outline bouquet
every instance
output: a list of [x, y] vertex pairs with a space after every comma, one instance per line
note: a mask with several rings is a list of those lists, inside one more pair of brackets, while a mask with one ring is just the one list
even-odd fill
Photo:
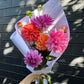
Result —
[[59, 58], [63, 53], [67, 47], [68, 46], [69, 38], [69, 28], [64, 12], [61, 7], [59, 0], [49, 0], [47, 3], [42, 6], [43, 5], [39, 5], [37, 9], [33, 11], [28, 11], [26, 12], [26, 16], [22, 19], [16, 23], [15, 28], [16, 28], [16, 32], [13, 33], [11, 37], [10, 37], [13, 42], [21, 52], [24, 56], [24, 62], [26, 65], [26, 66], [32, 73], [37, 74], [45, 74], [50, 72], [54, 64]]

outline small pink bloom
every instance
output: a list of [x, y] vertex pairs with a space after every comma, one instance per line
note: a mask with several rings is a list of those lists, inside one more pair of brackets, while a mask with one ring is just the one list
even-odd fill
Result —
[[68, 37], [66, 36], [66, 32], [65, 34], [63, 30], [58, 30], [57, 33], [54, 29], [52, 32], [49, 32], [50, 37], [49, 38], [46, 42], [46, 46], [48, 49], [49, 50], [53, 50], [54, 53], [57, 53], [55, 52], [59, 53], [64, 52], [64, 51], [66, 48], [68, 44]]
[[31, 23], [37, 27], [38, 29], [43, 27], [46, 28], [47, 28], [47, 26], [51, 25], [51, 24], [53, 21], [51, 17], [47, 14], [44, 14], [44, 15], [34, 18], [31, 20]]
[[38, 54], [40, 53], [36, 50], [30, 50], [30, 52], [29, 52], [25, 55], [25, 59], [24, 60], [25, 64], [26, 64], [32, 67], [38, 67], [38, 64], [39, 66], [42, 61], [42, 58], [44, 58], [40, 55], [42, 54]]

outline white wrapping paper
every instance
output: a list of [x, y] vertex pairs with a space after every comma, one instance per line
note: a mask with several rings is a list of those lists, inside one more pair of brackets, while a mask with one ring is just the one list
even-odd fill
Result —
[[[70, 34], [69, 27], [65, 14], [62, 8], [59, 0], [49, 0], [48, 2], [43, 5], [43, 8], [41, 12], [41, 15], [46, 14], [50, 15], [54, 20], [53, 24], [52, 22], [53, 25], [49, 26], [48, 30], [44, 32], [47, 32], [51, 30], [52, 30], [53, 27], [58, 28], [60, 28], [64, 25], [66, 25], [68, 29], [67, 32], [68, 38], [70, 38]], [[28, 47], [22, 37], [18, 34], [17, 29], [17, 25], [15, 25], [15, 27], [16, 31], [12, 34], [10, 38], [13, 42], [23, 55], [24, 55], [28, 52], [30, 51]], [[34, 72], [33, 68], [27, 65], [26, 67], [32, 72], [35, 74], [38, 74], [45, 73], [45, 74], [50, 72], [55, 62], [60, 58], [63, 53], [57, 54], [59, 53], [53, 54], [53, 52], [49, 53], [57, 58], [53, 61], [47, 63], [48, 65], [49, 66], [41, 70], [35, 71]], [[29, 21], [29, 20], [28, 16], [26, 16], [19, 21], [22, 22], [23, 25], [27, 24]], [[38, 13], [38, 9], [34, 10], [33, 13], [34, 17], [37, 16], [38, 16], [39, 12]]]

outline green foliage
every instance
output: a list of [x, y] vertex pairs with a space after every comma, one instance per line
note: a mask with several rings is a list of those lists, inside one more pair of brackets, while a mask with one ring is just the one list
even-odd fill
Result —
[[46, 56], [47, 61], [52, 61], [57, 58], [53, 56]]
[[41, 70], [43, 68], [48, 67], [47, 62], [48, 61], [52, 61], [57, 58], [53, 56], [49, 56], [50, 52], [51, 51], [45, 50], [46, 51], [41, 51], [37, 50], [39, 51], [39, 54], [40, 52], [43, 57], [42, 62], [39, 66], [34, 68], [34, 70]]
[[48, 76], [44, 74], [41, 74], [39, 81], [39, 84], [43, 84], [43, 79], [46, 79], [47, 80], [49, 84], [53, 84], [51, 82], [51, 78]]
[[45, 63], [47, 63], [47, 61], [44, 57], [43, 60], [41, 64], [37, 67], [34, 68], [34, 70], [39, 70], [43, 68], [49, 66]]
[[39, 82], [39, 84], [43, 84], [43, 79], [44, 78], [40, 77]]
[[51, 78], [46, 75], [45, 76], [45, 77], [49, 84], [53, 84], [51, 82]]

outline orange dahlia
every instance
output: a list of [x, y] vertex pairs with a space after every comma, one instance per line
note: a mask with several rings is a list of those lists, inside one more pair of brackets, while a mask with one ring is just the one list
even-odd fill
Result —
[[48, 41], [46, 40], [50, 37], [49, 36], [43, 33], [40, 33], [40, 36], [39, 36], [37, 41], [35, 42], [36, 46], [37, 49], [42, 50], [46, 50], [47, 48], [45, 45], [45, 41]]
[[24, 39], [24, 40], [29, 42], [33, 42], [37, 40], [40, 34], [40, 32], [33, 24], [30, 23], [26, 24], [26, 25], [22, 27], [21, 35]]

